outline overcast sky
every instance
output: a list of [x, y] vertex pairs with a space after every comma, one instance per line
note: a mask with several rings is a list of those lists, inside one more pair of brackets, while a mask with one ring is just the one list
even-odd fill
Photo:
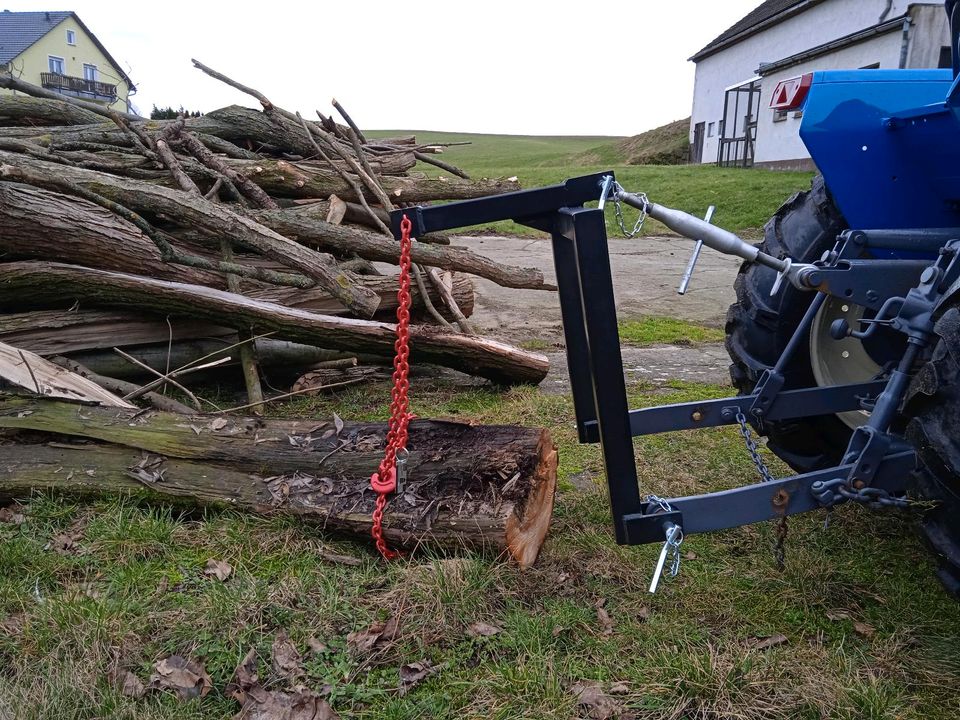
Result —
[[557, 0], [403, 0], [391, 3], [374, 0], [219, 2], [211, 0], [140, 2], [81, 0], [51, 4], [0, 0], [10, 10], [75, 10], [129, 74], [139, 89], [133, 101], [146, 114], [153, 104], [206, 111], [232, 103], [255, 104], [254, 100], [200, 73], [190, 63], [191, 56], [264, 93], [276, 104], [314, 116], [315, 108], [328, 115], [330, 99], [335, 96], [362, 127], [373, 129], [428, 129], [483, 133], [629, 135], [690, 115], [694, 68], [687, 58], [754, 7], [761, 0], [636, 0], [618, 3]]

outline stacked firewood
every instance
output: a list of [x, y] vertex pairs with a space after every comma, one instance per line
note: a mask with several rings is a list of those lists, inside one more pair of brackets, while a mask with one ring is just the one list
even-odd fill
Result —
[[[260, 110], [231, 105], [199, 117], [149, 121], [45, 90], [0, 74], [0, 86], [19, 92], [0, 97], [0, 380], [34, 393], [33, 399], [0, 393], [0, 427], [57, 433], [118, 444], [100, 453], [102, 473], [119, 487], [131, 479], [157, 489], [158, 464], [177, 456], [184, 486], [208, 476], [199, 464], [237, 451], [217, 447], [218, 437], [229, 432], [251, 435], [244, 459], [220, 467], [221, 479], [260, 452], [270, 456], [273, 438], [307, 437], [296, 461], [276, 461], [299, 478], [296, 493], [284, 474], [246, 495], [247, 504], [311, 495], [304, 450], [350, 454], [351, 471], [339, 480], [360, 483], [380, 444], [374, 425], [346, 436], [341, 429], [314, 437], [291, 426], [263, 432], [239, 419], [222, 422], [202, 414], [213, 406], [188, 388], [190, 374], [235, 372], [248, 397], [235, 409], [257, 414], [271, 400], [386, 374], [393, 354], [399, 246], [388, 229], [388, 212], [413, 204], [475, 197], [519, 189], [515, 179], [475, 179], [436, 157], [445, 148], [409, 137], [367, 138], [339, 102], [332, 104], [342, 123], [320, 113], [315, 121], [274, 105], [266, 96], [194, 61], [197, 69], [259, 100]], [[547, 372], [547, 358], [474, 333], [469, 320], [473, 306], [472, 274], [508, 287], [549, 289], [540, 270], [508, 266], [451, 244], [447, 234], [417, 238], [412, 251], [413, 298], [412, 359], [417, 367], [444, 366], [501, 383], [539, 382]], [[551, 444], [539, 433], [514, 435], [516, 447], [496, 451], [502, 467], [454, 458], [449, 472], [471, 486], [475, 513], [497, 518], [480, 542], [504, 546], [510, 522], [517, 527], [532, 491], [552, 497]], [[173, 440], [143, 444], [144, 431], [130, 439], [56, 422], [40, 427], [25, 418], [70, 416], [59, 404], [79, 399], [110, 407], [100, 412], [160, 425], [156, 437], [174, 427], [212, 433], [210, 455], [171, 452]], [[16, 457], [0, 469], [0, 496], [8, 479], [34, 477], [42, 450], [0, 435], [0, 456]], [[467, 430], [426, 423], [420, 433], [434, 453]], [[59, 392], [77, 385], [79, 377], [107, 390], [118, 402]], [[420, 497], [414, 483], [408, 505], [437, 501], [437, 488]], [[289, 385], [266, 394], [261, 383], [280, 377]], [[65, 467], [75, 462], [61, 446], [56, 461]], [[417, 162], [439, 167], [439, 174], [416, 172]], [[417, 522], [435, 522], [442, 503]], [[137, 415], [143, 403], [155, 407], [147, 416]], [[165, 420], [164, 411], [190, 420]], [[325, 523], [337, 513], [323, 507]], [[404, 531], [414, 537], [415, 522]]]

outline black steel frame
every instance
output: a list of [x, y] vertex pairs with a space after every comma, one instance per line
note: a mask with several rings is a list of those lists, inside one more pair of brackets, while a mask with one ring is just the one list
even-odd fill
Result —
[[[601, 443], [617, 543], [624, 544], [663, 542], [666, 523], [680, 524], [686, 534], [729, 528], [829, 506], [848, 497], [832, 490], [840, 484], [896, 497], [907, 489], [908, 478], [915, 465], [914, 450], [890, 429], [915, 359], [931, 339], [935, 306], [960, 274], [950, 240], [960, 237], [959, 229], [904, 231], [847, 232], [811, 278], [819, 291], [776, 365], [763, 374], [752, 394], [634, 410], [628, 409], [609, 254], [603, 211], [583, 205], [599, 199], [607, 172], [571, 179], [560, 185], [441, 205], [397, 210], [390, 216], [396, 237], [404, 214], [412, 220], [412, 236], [506, 219], [549, 232], [551, 236], [577, 429], [580, 443]], [[871, 410], [870, 421], [855, 432], [841, 466], [696, 496], [667, 498], [671, 512], [640, 495], [632, 437], [654, 433], [735, 424], [741, 414], [755, 422], [816, 416], [862, 409]], [[909, 346], [898, 366], [881, 379], [852, 385], [784, 390], [784, 372], [792, 355], [806, 338], [817, 311], [830, 294], [881, 312], [872, 324], [889, 326], [907, 335]], [[907, 260], [859, 261], [866, 248], [906, 248], [940, 254], [937, 260]], [[861, 332], [838, 326], [837, 333]]]

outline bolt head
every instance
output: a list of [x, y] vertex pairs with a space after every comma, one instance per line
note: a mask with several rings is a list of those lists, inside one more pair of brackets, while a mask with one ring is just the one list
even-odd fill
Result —
[[862, 480], [856, 480], [853, 484], [855, 489], [859, 490], [863, 489], [866, 485], [866, 483]]
[[703, 418], [703, 413], [699, 410], [695, 410], [691, 415], [691, 419], [696, 422], [700, 422]]

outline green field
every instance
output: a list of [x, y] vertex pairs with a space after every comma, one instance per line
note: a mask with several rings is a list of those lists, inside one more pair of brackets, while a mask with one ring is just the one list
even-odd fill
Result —
[[[634, 166], [618, 163], [615, 148], [618, 138], [513, 136], [398, 130], [369, 133], [381, 137], [415, 134], [419, 142], [452, 142], [469, 141], [472, 145], [447, 148], [440, 158], [461, 168], [473, 177], [518, 177], [523, 189], [561, 182], [569, 177], [614, 169], [618, 181], [629, 191], [647, 193], [651, 200], [699, 215], [711, 204], [716, 205], [714, 223], [752, 238], [759, 235], [759, 230], [785, 199], [798, 190], [808, 188], [812, 173], [717, 168], [713, 166]], [[538, 232], [510, 223], [498, 223], [490, 228], [500, 232], [534, 234]], [[652, 220], [647, 230], [651, 235], [664, 232], [663, 226]], [[607, 212], [608, 234], [615, 231], [613, 209]], [[441, 171], [421, 163], [416, 170], [434, 174]], [[632, 228], [635, 211], [625, 207], [625, 217]], [[585, 164], [599, 159], [607, 164]]]

